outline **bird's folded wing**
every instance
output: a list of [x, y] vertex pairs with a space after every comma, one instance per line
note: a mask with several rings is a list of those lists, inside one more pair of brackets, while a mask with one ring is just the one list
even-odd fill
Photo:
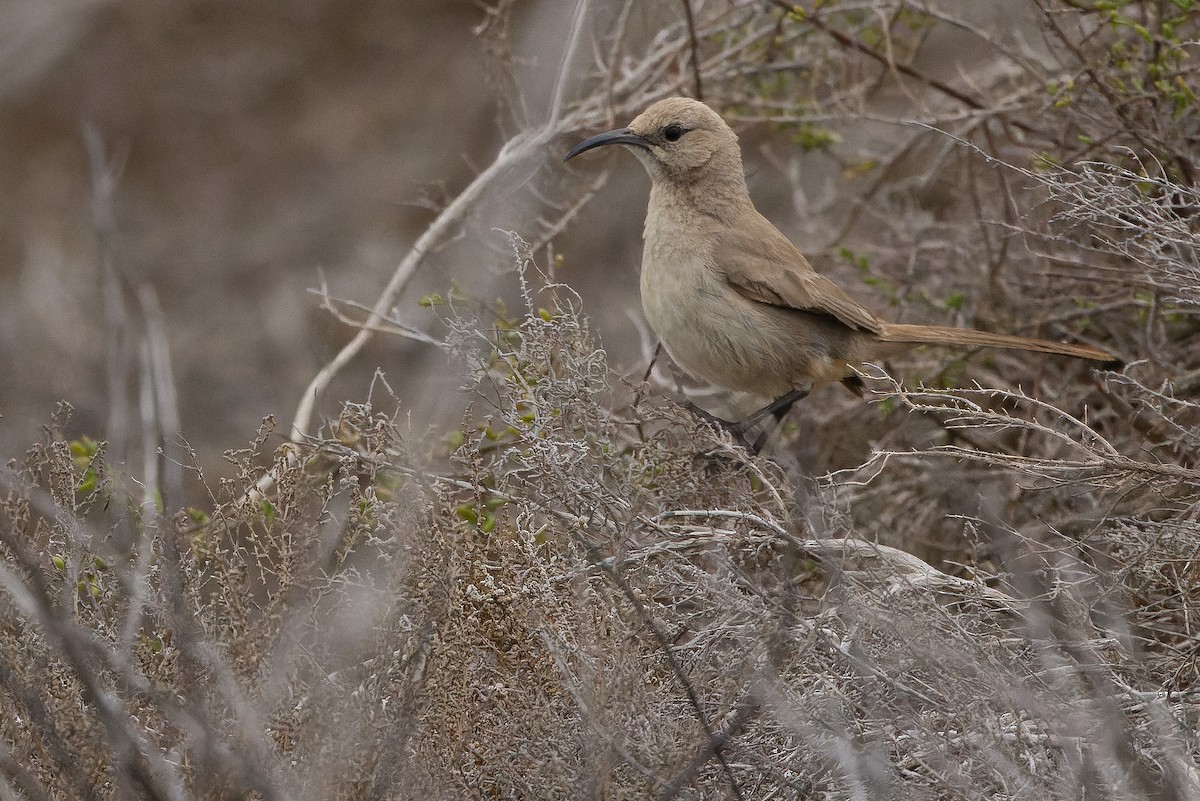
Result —
[[759, 237], [748, 231], [732, 232], [718, 243], [713, 256], [715, 264], [724, 272], [729, 283], [743, 296], [756, 302], [813, 313], [830, 315], [853, 329], [880, 333], [884, 324], [832, 281], [814, 270], [805, 258], [774, 227]]

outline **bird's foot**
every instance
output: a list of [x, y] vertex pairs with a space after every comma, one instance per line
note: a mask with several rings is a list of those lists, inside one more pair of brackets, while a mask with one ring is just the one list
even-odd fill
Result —
[[761, 449], [765, 438], [761, 435], [752, 442], [747, 437], [747, 433], [753, 424], [748, 426], [741, 422], [732, 422], [716, 416], [704, 410], [686, 398], [681, 404], [688, 410], [706, 422], [730, 434], [734, 441], [756, 456]]
[[780, 397], [738, 422], [733, 422], [725, 420], [705, 411], [689, 400], [684, 399], [683, 406], [709, 423], [728, 432], [734, 440], [753, 455], [759, 454], [766, 443], [773, 428], [762, 431], [752, 441], [748, 435], [765, 417], [774, 416], [778, 424], [796, 402], [807, 396], [808, 390], [796, 389]]
[[754, 412], [736, 425], [748, 428], [753, 426], [768, 416], [773, 416], [778, 424], [792, 407], [796, 403], [806, 397], [810, 391], [806, 389], [794, 389]]

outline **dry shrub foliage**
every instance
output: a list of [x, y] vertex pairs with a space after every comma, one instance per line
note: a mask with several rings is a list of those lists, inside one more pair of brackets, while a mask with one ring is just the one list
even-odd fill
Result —
[[[98, 452], [70, 446], [54, 428], [7, 477], [4, 660], [4, 762], [8, 785], [30, 797], [241, 797], [248, 789], [268, 798], [578, 797], [869, 797], [960, 798], [1189, 797], [1196, 780], [1195, 636], [1196, 472], [1175, 463], [1131, 459], [1060, 411], [1046, 421], [986, 411], [965, 391], [890, 395], [941, 412], [971, 432], [1006, 424], [1034, 437], [1022, 456], [958, 449], [954, 457], [1019, 470], [1044, 487], [1027, 495], [1042, 506], [1085, 491], [1104, 506], [1140, 490], [1142, 514], [1094, 519], [1086, 532], [1010, 545], [1015, 571], [983, 580], [952, 576], [895, 549], [862, 541], [838, 505], [895, 497], [887, 469], [867, 485], [833, 478], [816, 490], [771, 459], [753, 458], [670, 404], [618, 390], [569, 289], [528, 286], [528, 314], [495, 323], [467, 354], [475, 364], [475, 413], [447, 460], [414, 457], [397, 422], [366, 405], [347, 405], [328, 436], [310, 449], [272, 446], [269, 427], [244, 451], [230, 454], [239, 475], [218, 489], [211, 514], [194, 511], [161, 528], [147, 521]], [[1138, 388], [1161, 425], [1195, 413], [1196, 406]], [[896, 454], [918, 469], [934, 457]]]
[[[446, 314], [451, 349], [465, 360], [473, 408], [449, 443], [409, 431], [377, 403], [348, 403], [318, 438], [282, 445], [269, 420], [246, 450], [228, 454], [234, 477], [211, 487], [208, 506], [166, 516], [155, 493], [105, 463], [103, 444], [65, 435], [66, 407], [36, 446], [5, 470], [0, 537], [0, 798], [729, 798], [1180, 799], [1200, 797], [1198, 572], [1197, 231], [1195, 75], [1185, 69], [1196, 18], [1180, 3], [1029, 6], [1061, 60], [928, 4], [826, 5], [808, 14], [787, 3], [695, 2], [654, 41], [674, 58], [641, 76], [613, 39], [604, 75], [630, 95], [673, 74], [744, 119], [768, 117], [855, 175], [868, 175], [841, 234], [871, 229], [874, 251], [830, 250], [826, 261], [911, 307], [1014, 330], [1027, 323], [1101, 342], [1138, 361], [1121, 373], [1090, 374], [1077, 364], [1046, 376], [1029, 359], [1002, 353], [975, 367], [969, 389], [907, 388], [879, 374], [871, 384], [887, 421], [925, 420], [919, 444], [893, 440], [861, 466], [810, 479], [789, 454], [832, 455], [863, 404], [841, 398], [810, 404], [770, 457], [752, 457], [642, 383], [614, 377], [572, 291], [537, 272], [531, 251], [514, 237], [522, 313]], [[954, 135], [921, 129], [873, 154], [832, 134], [839, 116], [868, 118], [870, 89], [889, 79], [915, 93], [925, 121]], [[952, 24], [995, 49], [1006, 66], [958, 89], [920, 72], [910, 59], [930, 32]], [[930, 285], [941, 297], [910, 297], [909, 285]]]

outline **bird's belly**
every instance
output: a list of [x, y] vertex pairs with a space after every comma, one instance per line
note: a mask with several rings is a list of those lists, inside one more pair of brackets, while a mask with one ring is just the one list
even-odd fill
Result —
[[728, 389], [749, 392], [771, 398], [779, 396], [804, 383], [804, 343], [789, 341], [785, 313], [743, 298], [730, 288], [724, 279], [698, 264], [689, 269], [662, 271], [648, 261], [643, 264], [641, 291], [644, 314], [675, 362], [691, 375]]

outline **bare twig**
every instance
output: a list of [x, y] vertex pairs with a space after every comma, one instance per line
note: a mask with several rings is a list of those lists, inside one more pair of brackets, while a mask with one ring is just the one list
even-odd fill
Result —
[[692, 73], [694, 97], [699, 100], [704, 100], [703, 86], [700, 68], [699, 47], [696, 32], [695, 20], [690, 0], [681, 0], [684, 10], [690, 46], [690, 62]]

